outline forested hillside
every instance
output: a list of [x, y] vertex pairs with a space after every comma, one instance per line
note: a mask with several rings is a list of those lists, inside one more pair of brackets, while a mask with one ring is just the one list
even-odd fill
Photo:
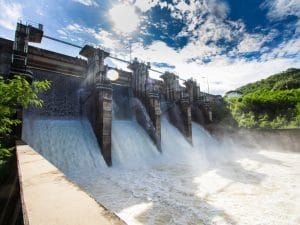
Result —
[[237, 89], [237, 90], [245, 95], [251, 93], [259, 91], [269, 91], [280, 90], [295, 89], [300, 88], [300, 69], [296, 69], [292, 68], [284, 72], [277, 74], [271, 76], [265, 79], [252, 83], [248, 84]]
[[239, 127], [256, 128], [291, 128], [300, 127], [300, 69], [288, 69], [287, 71], [274, 75], [260, 81], [243, 86], [235, 90], [242, 93], [242, 96], [236, 97], [225, 97], [232, 116], [238, 125]]

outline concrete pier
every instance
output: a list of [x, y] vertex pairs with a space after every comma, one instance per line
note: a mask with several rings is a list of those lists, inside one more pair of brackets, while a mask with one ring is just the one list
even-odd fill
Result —
[[179, 77], [172, 73], [167, 72], [160, 77], [164, 80], [163, 89], [163, 95], [165, 96], [168, 107], [166, 111], [168, 114], [170, 122], [181, 132], [190, 144], [192, 144], [192, 128], [191, 124], [192, 120], [191, 113], [191, 96], [187, 88], [179, 86]]
[[155, 87], [155, 81], [150, 79], [149, 76], [150, 63], [144, 63], [138, 62], [136, 58], [135, 60], [127, 67], [133, 71], [131, 82], [131, 86], [133, 91], [134, 97], [138, 98], [142, 103], [146, 109], [148, 114], [150, 118], [152, 127], [145, 123], [145, 118], [142, 118], [143, 116], [141, 112], [137, 111], [138, 115], [137, 116], [137, 120], [140, 124], [147, 132], [157, 147], [160, 152], [161, 150], [161, 136], [160, 113], [160, 103], [159, 94]]
[[24, 222], [25, 225], [64, 225], [68, 224], [77, 225], [125, 225], [125, 223], [118, 217], [103, 206], [99, 204], [73, 183], [68, 180], [59, 170], [29, 146], [22, 142], [17, 142], [17, 155], [18, 171], [20, 179], [21, 200]]
[[160, 110], [160, 101], [159, 96], [157, 92], [149, 92], [147, 96], [147, 103], [149, 115], [152, 121], [155, 128], [155, 136], [151, 139], [154, 140], [156, 145], [160, 152], [161, 150], [161, 122], [160, 117], [161, 119]]
[[181, 99], [180, 103], [180, 107], [182, 114], [183, 125], [183, 129], [182, 132], [190, 144], [192, 144], [192, 123], [191, 110], [191, 106], [188, 99]]
[[83, 89], [81, 93], [80, 99], [81, 109], [82, 114], [87, 116], [92, 126], [94, 131], [103, 156], [108, 166], [112, 166], [111, 151], [111, 140], [112, 118], [112, 85], [110, 81], [106, 78], [106, 73], [107, 69], [104, 65], [104, 59], [110, 54], [100, 49], [97, 49], [91, 46], [86, 45], [80, 52], [81, 55], [85, 56], [88, 60], [86, 75], [86, 79], [84, 80]]

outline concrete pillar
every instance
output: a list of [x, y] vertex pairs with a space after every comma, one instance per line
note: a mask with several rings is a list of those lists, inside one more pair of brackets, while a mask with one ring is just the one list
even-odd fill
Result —
[[180, 87], [178, 78], [179, 78], [178, 76], [174, 74], [169, 72], [165, 72], [164, 74], [160, 76], [164, 81], [163, 89], [164, 87], [163, 93], [168, 101], [171, 102], [176, 101], [180, 99]]
[[17, 23], [17, 25], [15, 33], [15, 38], [13, 46], [13, 50], [11, 68], [11, 72], [10, 70], [11, 75], [18, 74], [22, 74], [26, 75], [31, 78], [32, 78], [30, 74], [27, 74], [27, 62], [28, 48], [29, 42], [40, 43], [42, 39], [43, 35], [43, 27], [40, 23], [38, 27], [34, 27], [30, 25], [19, 23]]
[[163, 93], [166, 97], [166, 99], [171, 108], [168, 111], [169, 118], [171, 123], [182, 133], [190, 144], [192, 144], [192, 134], [191, 111], [191, 105], [190, 103], [193, 99], [193, 81], [186, 81], [186, 88], [180, 87], [179, 82], [179, 77], [174, 74], [169, 72], [165, 72], [164, 74], [160, 76], [164, 81], [164, 86], [163, 84], [164, 89]]
[[111, 151], [111, 141], [112, 119], [112, 86], [108, 84], [99, 84], [101, 85], [97, 85], [95, 92], [96, 101], [95, 112], [95, 132], [98, 142], [100, 145], [102, 154], [108, 166], [112, 166]]
[[161, 137], [160, 114], [160, 101], [158, 93], [155, 89], [155, 84], [150, 82], [149, 73], [150, 63], [146, 63], [148, 64], [138, 62], [136, 58], [131, 65], [127, 66], [133, 71], [133, 74], [131, 86], [133, 90], [134, 96], [139, 99], [147, 110], [147, 112], [150, 118], [154, 128], [150, 129], [141, 122], [142, 115], [138, 115], [137, 118], [138, 121], [141, 125], [148, 133], [151, 138], [157, 147], [160, 152], [161, 150]]
[[161, 151], [161, 129], [160, 110], [160, 101], [159, 96], [158, 94], [154, 92], [149, 92], [148, 95], [147, 100], [148, 98], [148, 112], [151, 119], [153, 123], [155, 130], [155, 137], [152, 137], [152, 138], [156, 145], [159, 151]]
[[101, 152], [108, 166], [112, 166], [111, 151], [111, 141], [112, 119], [112, 86], [110, 81], [106, 77], [106, 68], [104, 64], [104, 59], [110, 54], [100, 49], [97, 49], [91, 46], [86, 45], [80, 52], [80, 54], [88, 58], [87, 75], [83, 85], [83, 89], [81, 99], [81, 106], [83, 114], [86, 115], [90, 122], [95, 134], [97, 138], [98, 143], [101, 148]]
[[146, 94], [148, 78], [149, 78], [149, 73], [150, 63], [147, 64], [138, 62], [136, 58], [135, 60], [127, 67], [133, 71], [131, 87], [133, 88], [133, 90], [135, 97], [142, 98], [144, 98]]
[[192, 144], [192, 123], [191, 110], [191, 106], [188, 98], [185, 98], [180, 100], [180, 104], [181, 114], [183, 122], [183, 128], [182, 132], [190, 144]]

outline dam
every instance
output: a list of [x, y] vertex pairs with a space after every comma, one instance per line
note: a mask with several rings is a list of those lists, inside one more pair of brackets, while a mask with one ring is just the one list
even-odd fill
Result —
[[[252, 135], [251, 133], [223, 134], [219, 136], [209, 132], [207, 128], [213, 121], [210, 103], [219, 100], [219, 96], [214, 96], [200, 91], [199, 85], [192, 79], [184, 81], [184, 86], [180, 85], [179, 76], [170, 72], [162, 72], [160, 81], [149, 77], [150, 63], [141, 62], [137, 59], [127, 62], [130, 72], [106, 65], [104, 60], [111, 56], [105, 50], [89, 45], [84, 46], [80, 51], [81, 58], [72, 57], [26, 45], [30, 42], [41, 42], [43, 35], [42, 26], [36, 27], [25, 24], [18, 24], [15, 42], [0, 38], [1, 54], [1, 74], [21, 73], [33, 80], [51, 80], [51, 89], [40, 96], [45, 103], [42, 109], [30, 108], [23, 111], [22, 139], [39, 154], [53, 165], [82, 190], [128, 224], [196, 224], [299, 224], [300, 158], [297, 141], [300, 132], [290, 132], [288, 144], [277, 145], [278, 138], [268, 139], [268, 135]], [[117, 79], [110, 80], [107, 75], [112, 69], [118, 73]], [[20, 50], [23, 56], [20, 60]], [[282, 133], [282, 139], [287, 137]]]

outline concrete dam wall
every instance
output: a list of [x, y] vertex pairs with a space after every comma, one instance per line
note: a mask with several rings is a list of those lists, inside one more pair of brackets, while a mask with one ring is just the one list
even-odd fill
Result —
[[[192, 119], [191, 106], [206, 103], [200, 99], [203, 94], [194, 80], [190, 80], [185, 83], [185, 87], [179, 86], [179, 77], [171, 73], [166, 72], [161, 77], [164, 81], [149, 78], [150, 63], [140, 62], [136, 59], [128, 63], [128, 67], [132, 72], [123, 71], [119, 69], [110, 67], [104, 64], [105, 58], [110, 57], [109, 53], [101, 49], [87, 45], [82, 48], [79, 54], [87, 59], [81, 59], [29, 46], [29, 42], [40, 43], [43, 37], [42, 27], [35, 27], [19, 23], [16, 30], [14, 42], [1, 38], [1, 71], [9, 76], [18, 73], [23, 74], [32, 80], [39, 80], [46, 79], [52, 82], [52, 89], [40, 96], [44, 101], [44, 107], [40, 109], [29, 109], [24, 113], [31, 116], [72, 117], [86, 117], [90, 122], [107, 165], [112, 165], [111, 152], [112, 119], [115, 115], [119, 120], [122, 116], [126, 120], [134, 114], [134, 118], [146, 132], [154, 143], [159, 151], [161, 151], [161, 113], [168, 114], [169, 121], [178, 128], [187, 141], [192, 145], [192, 134], [191, 123]], [[111, 81], [107, 78], [107, 72], [112, 69], [116, 70], [119, 75], [118, 79]], [[167, 111], [163, 110], [160, 103], [162, 99], [166, 99]], [[194, 113], [202, 109], [198, 107], [192, 107]], [[209, 107], [205, 109], [210, 111]]]
[[69, 76], [61, 74], [57, 72], [53, 72], [42, 70], [32, 69], [34, 80], [47, 80], [51, 82], [51, 89], [48, 91], [40, 94], [40, 98], [44, 101], [42, 108], [36, 108], [27, 110], [30, 113], [34, 112], [36, 114], [44, 116], [61, 117], [76, 117], [80, 116], [80, 112], [79, 93], [81, 85], [83, 79], [79, 77], [73, 76]]
[[[27, 60], [7, 60], [8, 77], [17, 72], [33, 80], [46, 78], [52, 81], [52, 90], [41, 95], [46, 104], [44, 109], [29, 109], [25, 114], [23, 122], [23, 139], [38, 152], [23, 144], [18, 147], [19, 160], [21, 184], [25, 189], [23, 210], [31, 217], [39, 219], [36, 224], [62, 219], [62, 223], [95, 224], [87, 221], [94, 217], [99, 224], [102, 211], [107, 216], [106, 211], [97, 206], [90, 196], [115, 213], [131, 225], [144, 224], [151, 225], [178, 224], [246, 224], [289, 225], [299, 221], [298, 204], [300, 154], [287, 152], [265, 151], [276, 149], [278, 137], [282, 137], [282, 151], [291, 149], [287, 143], [297, 141], [297, 134], [290, 133], [290, 140], [283, 134], [274, 134], [270, 140], [267, 133], [244, 131], [222, 134], [225, 139], [217, 139], [199, 124], [210, 123], [212, 118], [208, 99], [209, 95], [203, 95], [194, 80], [187, 80], [180, 86], [178, 75], [165, 72], [158, 81], [149, 77], [150, 64], [135, 60], [128, 63], [130, 72], [106, 66], [103, 59], [110, 57], [108, 52], [92, 46], [85, 46], [80, 53], [86, 59], [79, 59], [32, 47], [22, 53]], [[14, 58], [28, 41], [18, 43], [18, 37], [13, 45], [22, 47], [7, 53], [0, 52], [0, 59]], [[108, 70], [117, 70], [120, 78], [114, 80], [107, 79]], [[39, 31], [27, 39], [32, 41], [39, 40]], [[12, 47], [12, 42], [6, 40], [7, 45]]]

